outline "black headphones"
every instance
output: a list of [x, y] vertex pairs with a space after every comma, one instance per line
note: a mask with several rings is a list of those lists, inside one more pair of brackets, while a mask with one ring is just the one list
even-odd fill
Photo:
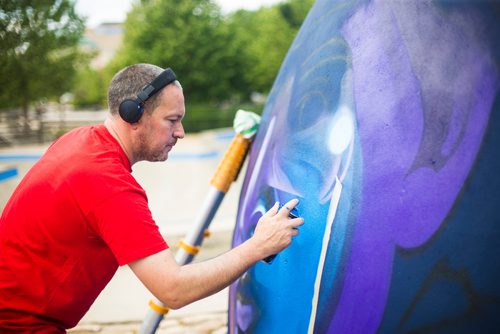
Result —
[[169, 68], [167, 68], [150, 83], [145, 86], [137, 95], [137, 99], [126, 99], [120, 103], [119, 110], [119, 114], [123, 120], [129, 123], [135, 123], [139, 121], [143, 114], [144, 110], [144, 103], [156, 93], [164, 87], [176, 80], [176, 76], [174, 72]]

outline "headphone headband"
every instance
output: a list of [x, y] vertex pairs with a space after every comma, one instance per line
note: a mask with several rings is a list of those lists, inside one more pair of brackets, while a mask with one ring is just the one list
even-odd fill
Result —
[[127, 99], [121, 102], [119, 108], [119, 113], [123, 120], [129, 123], [134, 123], [138, 122], [142, 115], [144, 111], [144, 103], [150, 98], [164, 87], [176, 80], [176, 76], [172, 69], [168, 68], [161, 73], [151, 82], [144, 87], [137, 95], [137, 99]]
[[174, 72], [169, 68], [167, 68], [150, 83], [144, 87], [138, 95], [137, 94], [138, 99], [142, 101], [142, 103], [146, 102], [149, 98], [155, 94], [164, 87], [176, 80], [176, 76]]

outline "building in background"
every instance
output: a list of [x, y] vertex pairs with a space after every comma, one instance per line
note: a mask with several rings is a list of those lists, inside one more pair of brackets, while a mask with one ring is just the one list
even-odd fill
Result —
[[93, 28], [88, 28], [86, 29], [82, 43], [82, 47], [86, 50], [96, 52], [96, 56], [91, 60], [91, 67], [96, 69], [103, 68], [114, 56], [121, 45], [123, 40], [123, 23], [113, 22], [109, 22], [107, 23], [103, 23]]

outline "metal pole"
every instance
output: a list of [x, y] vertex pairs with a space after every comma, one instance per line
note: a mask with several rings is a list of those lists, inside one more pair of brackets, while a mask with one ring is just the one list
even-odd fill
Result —
[[[210, 189], [204, 202], [196, 221], [195, 227], [179, 244], [179, 250], [177, 251], [175, 259], [178, 264], [183, 265], [190, 263], [198, 252], [203, 240], [205, 233], [220, 205], [231, 184], [236, 178], [243, 164], [249, 145], [251, 138], [246, 138], [241, 134], [236, 134], [217, 169], [210, 183]], [[168, 313], [168, 309], [159, 301], [155, 298], [149, 302], [150, 309], [143, 322], [139, 331], [140, 334], [154, 334], [165, 314]]]

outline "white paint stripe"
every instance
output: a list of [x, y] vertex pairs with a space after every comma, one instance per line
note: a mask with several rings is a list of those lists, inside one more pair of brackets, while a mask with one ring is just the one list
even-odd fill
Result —
[[335, 184], [332, 195], [326, 224], [322, 244], [322, 248], [318, 265], [317, 273], [314, 288], [314, 292], [312, 300], [312, 306], [309, 325], [308, 333], [312, 334], [314, 330], [314, 326], [316, 318], [317, 309], [321, 282], [325, 259], [331, 235], [331, 229], [335, 218], [342, 189], [342, 185], [337, 176], [335, 179]]

